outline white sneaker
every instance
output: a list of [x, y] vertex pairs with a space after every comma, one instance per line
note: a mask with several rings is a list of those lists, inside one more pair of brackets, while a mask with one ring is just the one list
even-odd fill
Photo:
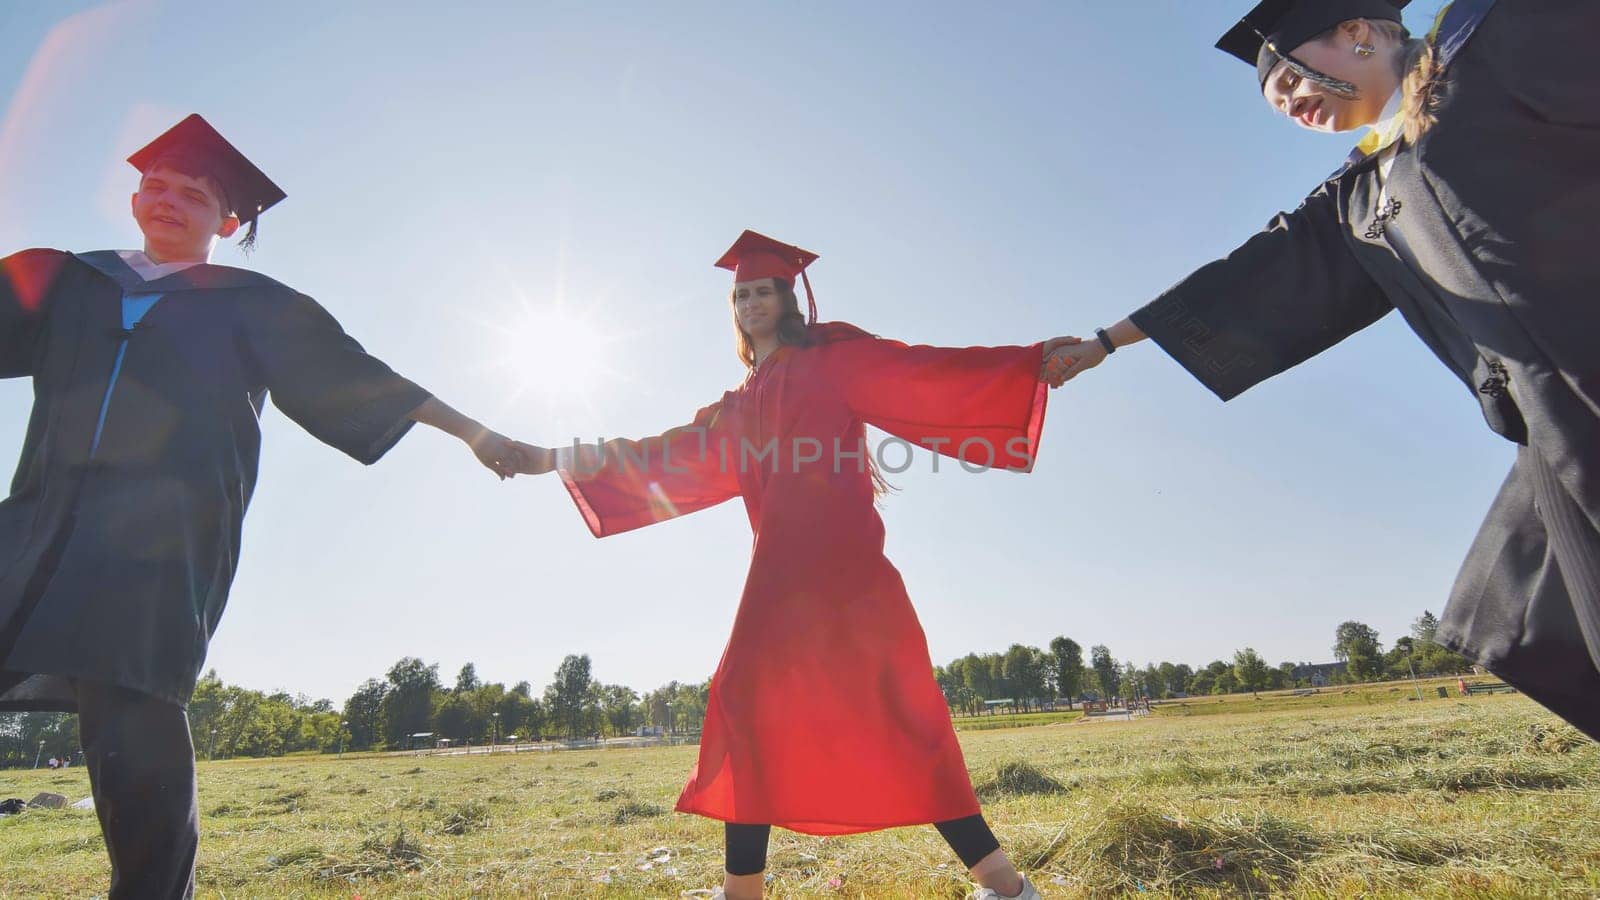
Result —
[[967, 900], [1042, 900], [1041, 895], [1028, 879], [1024, 876], [1021, 891], [1013, 896], [1004, 895], [990, 888], [981, 888], [968, 895]]

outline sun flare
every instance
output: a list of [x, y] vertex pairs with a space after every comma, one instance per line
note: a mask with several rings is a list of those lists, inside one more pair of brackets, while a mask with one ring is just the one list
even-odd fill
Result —
[[506, 344], [501, 362], [513, 372], [521, 391], [550, 397], [581, 396], [604, 374], [611, 338], [589, 320], [561, 307], [526, 310], [506, 332]]

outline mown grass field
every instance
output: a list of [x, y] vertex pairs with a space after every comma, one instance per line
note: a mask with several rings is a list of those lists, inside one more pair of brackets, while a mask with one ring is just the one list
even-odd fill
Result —
[[[1600, 895], [1600, 749], [1519, 695], [1408, 702], [1375, 691], [1373, 701], [1260, 710], [1268, 701], [1239, 700], [1212, 714], [962, 732], [969, 765], [1004, 843], [1050, 897], [1156, 896], [1425, 897]], [[669, 897], [719, 883], [721, 826], [669, 812], [695, 750], [681, 747], [462, 757], [317, 758], [202, 764], [200, 889], [206, 897]], [[773, 896], [960, 897], [967, 889], [964, 874], [930, 827], [825, 840], [777, 832], [771, 859]], [[88, 896], [103, 892], [107, 869], [92, 812], [32, 811], [0, 821], [0, 890], [7, 896]], [[76, 799], [88, 794], [86, 772], [0, 772], [0, 795], [25, 797], [49, 789]]]
[[1012, 714], [965, 716], [958, 716], [953, 719], [956, 728], [959, 732], [1010, 729], [1033, 726], [1063, 724], [1081, 718], [1084, 713], [1080, 710], [1062, 710], [1051, 712], [1035, 712]]
[[1313, 689], [1292, 689], [1195, 697], [1156, 703], [1152, 709], [1155, 715], [1185, 717], [1189, 716], [1239, 713], [1246, 709], [1256, 712], [1277, 711], [1296, 711], [1309, 713], [1314, 710], [1341, 707], [1377, 707], [1412, 701], [1420, 695], [1424, 700], [1438, 700], [1438, 689], [1443, 688], [1451, 700], [1459, 699], [1458, 681], [1474, 684], [1500, 684], [1499, 679], [1491, 676], [1470, 676], [1460, 679], [1454, 676], [1405, 681], [1330, 686]]

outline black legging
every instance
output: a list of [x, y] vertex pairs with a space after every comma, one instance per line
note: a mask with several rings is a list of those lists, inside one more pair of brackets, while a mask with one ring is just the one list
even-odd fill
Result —
[[[90, 777], [92, 796], [111, 864], [110, 900], [187, 900], [193, 896], [195, 861], [199, 834], [194, 755], [188, 721], [184, 708], [126, 688], [82, 680], [73, 682], [79, 720], [82, 752]], [[0, 694], [27, 679], [26, 674], [0, 670]]]
[[181, 900], [192, 897], [199, 830], [195, 777], [195, 759], [185, 709], [126, 688], [80, 681], [76, 686], [83, 751], [90, 777], [95, 806], [112, 864], [109, 900]]
[[[757, 874], [765, 869], [768, 843], [771, 825], [725, 823], [725, 868], [728, 874], [738, 876]], [[935, 823], [935, 827], [969, 869], [1000, 847], [999, 842], [980, 813], [963, 818]]]

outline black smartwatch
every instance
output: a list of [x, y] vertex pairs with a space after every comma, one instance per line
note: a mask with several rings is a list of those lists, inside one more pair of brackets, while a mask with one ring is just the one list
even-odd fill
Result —
[[1104, 328], [1095, 328], [1095, 334], [1100, 344], [1104, 347], [1107, 354], [1114, 353], [1117, 348], [1110, 338], [1107, 332]]

